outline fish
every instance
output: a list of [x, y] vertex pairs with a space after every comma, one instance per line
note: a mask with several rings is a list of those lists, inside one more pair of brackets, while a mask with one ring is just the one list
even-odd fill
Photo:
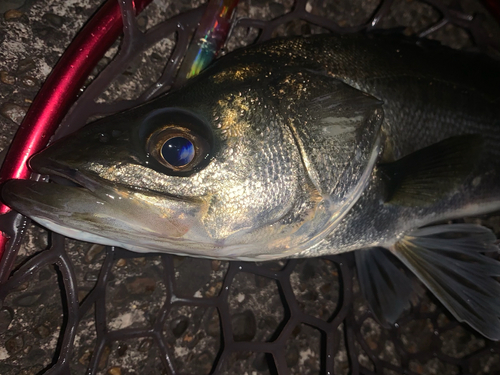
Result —
[[346, 35], [325, 34], [277, 39], [228, 53], [179, 89], [131, 109], [99, 120], [58, 141], [29, 160], [31, 171], [67, 182], [58, 184], [27, 180], [6, 181], [1, 193], [6, 204], [49, 229], [75, 239], [120, 247], [137, 252], [156, 252], [229, 260], [260, 261], [282, 258], [316, 257], [354, 251], [361, 288], [377, 319], [391, 325], [410, 304], [411, 282], [401, 263], [414, 273], [460, 322], [464, 322], [491, 340], [500, 340], [500, 270], [494, 231], [481, 225], [453, 222], [460, 218], [491, 213], [500, 210], [500, 64], [484, 55], [455, 51], [436, 42], [371, 33]]

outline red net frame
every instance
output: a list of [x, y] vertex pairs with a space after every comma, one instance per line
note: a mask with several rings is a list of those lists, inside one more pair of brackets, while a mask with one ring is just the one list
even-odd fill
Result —
[[[455, 366], [464, 374], [473, 373], [475, 360], [486, 355], [500, 354], [500, 345], [491, 342], [459, 358], [445, 354], [438, 336], [454, 330], [459, 324], [451, 321], [443, 325], [440, 321], [441, 310], [424, 312], [416, 304], [411, 313], [398, 321], [399, 327], [414, 321], [426, 320], [439, 334], [429, 340], [426, 350], [414, 352], [410, 350], [398, 326], [382, 332], [381, 336], [392, 342], [400, 358], [397, 364], [383, 356], [383, 350], [372, 345], [362, 330], [371, 313], [353, 314], [353, 301], [358, 297], [354, 291], [353, 259], [349, 254], [327, 258], [328, 266], [335, 273], [340, 287], [337, 305], [325, 320], [307, 312], [298, 298], [291, 281], [291, 274], [304, 265], [298, 260], [289, 261], [284, 265], [261, 265], [239, 262], [229, 262], [219, 293], [209, 298], [183, 297], [176, 291], [175, 258], [169, 255], [159, 257], [163, 272], [161, 281], [165, 287], [165, 301], [156, 314], [155, 322], [148, 328], [110, 329], [107, 323], [106, 291], [117, 260], [143, 256], [126, 252], [120, 249], [108, 248], [96, 284], [82, 302], [78, 298], [78, 279], [72, 260], [65, 248], [65, 238], [53, 233], [50, 248], [33, 256], [12, 273], [10, 272], [27, 223], [25, 218], [3, 207], [4, 214], [0, 220], [1, 229], [6, 235], [2, 239], [7, 248], [0, 267], [0, 297], [3, 301], [42, 268], [51, 264], [57, 267], [60, 281], [64, 318], [53, 362], [41, 371], [45, 373], [69, 373], [79, 324], [91, 310], [95, 310], [95, 348], [88, 361], [87, 374], [99, 372], [100, 360], [113, 342], [142, 338], [151, 339], [157, 348], [164, 371], [170, 374], [186, 373], [174, 361], [175, 356], [164, 332], [171, 313], [177, 306], [192, 306], [217, 309], [220, 319], [220, 346], [209, 373], [236, 373], [234, 354], [246, 352], [266, 353], [265, 360], [268, 372], [282, 374], [301, 371], [288, 368], [286, 347], [298, 325], [306, 325], [320, 332], [320, 373], [339, 373], [335, 360], [336, 354], [343, 350], [347, 353], [350, 372], [355, 374], [392, 373], [419, 374], [410, 363], [425, 363], [436, 358], [443, 363]], [[186, 50], [190, 36], [203, 13], [203, 6], [183, 13], [157, 25], [143, 34], [139, 29], [134, 15], [148, 2], [136, 0], [120, 3], [108, 0], [64, 55], [58, 66], [82, 65], [70, 75], [71, 70], [55, 70], [44, 86], [45, 92], [54, 92], [52, 97], [42, 91], [30, 110], [12, 146], [2, 171], [2, 179], [28, 177], [28, 172], [24, 166], [29, 155], [43, 147], [48, 134], [54, 132], [59, 122], [65, 117], [55, 134], [56, 139], [84, 125], [89, 117], [112, 113], [129, 108], [165, 91], [174, 83], [176, 71]], [[229, 300], [235, 278], [241, 273], [248, 273], [275, 281], [283, 306], [283, 319], [267, 341], [240, 341], [236, 337]], [[178, 39], [159, 80], [136, 99], [109, 104], [96, 103], [96, 99], [126, 67], [132, 58], [174, 32]], [[291, 11], [273, 20], [239, 19], [235, 22], [234, 29], [256, 28], [260, 30], [256, 42], [261, 42], [272, 37], [274, 31], [288, 22], [299, 19], [333, 32], [354, 32], [377, 27], [392, 8], [394, 1], [382, 1], [367, 22], [360, 25], [342, 27], [329, 19], [307, 12], [307, 0], [298, 0]], [[466, 28], [478, 47], [498, 46], [497, 42], [489, 39], [477, 18], [434, 0], [426, 1], [441, 13], [441, 19], [420, 32], [419, 36], [427, 36], [449, 24]], [[121, 49], [114, 59], [83, 93], [66, 116], [78, 90], [92, 68], [121, 32], [122, 24], [124, 33]], [[90, 43], [89, 36], [98, 29], [102, 31], [102, 35]], [[83, 53], [91, 53], [93, 57], [83, 62]], [[369, 360], [362, 359], [360, 353], [364, 353]]]

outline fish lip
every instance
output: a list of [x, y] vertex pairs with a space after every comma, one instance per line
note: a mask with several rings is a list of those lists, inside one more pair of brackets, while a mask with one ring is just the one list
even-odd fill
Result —
[[114, 194], [121, 191], [134, 191], [144, 193], [150, 195], [160, 195], [164, 198], [172, 201], [194, 203], [202, 204], [202, 197], [186, 197], [173, 195], [166, 192], [160, 192], [148, 189], [144, 189], [133, 186], [125, 185], [118, 182], [113, 182], [100, 177], [96, 174], [91, 173], [87, 173], [56, 160], [44, 157], [43, 152], [32, 157], [29, 161], [30, 169], [34, 172], [42, 175], [55, 176], [62, 178], [78, 185], [79, 188], [84, 189], [88, 191], [98, 198], [108, 200], [112, 199]]
[[76, 184], [81, 188], [85, 189], [97, 196], [98, 188], [102, 189], [103, 185], [98, 182], [99, 177], [93, 178], [89, 175], [84, 173], [77, 169], [57, 161], [40, 157], [43, 155], [36, 155], [30, 159], [29, 164], [30, 168], [33, 172], [38, 173], [43, 175], [56, 176], [72, 182]]

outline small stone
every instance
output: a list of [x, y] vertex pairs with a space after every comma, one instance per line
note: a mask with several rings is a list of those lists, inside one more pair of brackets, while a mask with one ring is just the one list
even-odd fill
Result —
[[36, 86], [37, 82], [35, 78], [27, 76], [26, 76], [21, 79], [22, 84], [26, 86], [27, 87], [32, 87]]
[[31, 58], [27, 58], [19, 60], [17, 70], [17, 74], [20, 75], [27, 72], [32, 70], [36, 68], [36, 65], [33, 59]]
[[28, 289], [30, 285], [30, 282], [29, 281], [25, 281], [25, 282], [18, 286], [19, 287], [15, 290], [18, 291], [24, 291]]
[[189, 319], [185, 316], [181, 316], [174, 319], [170, 322], [170, 327], [175, 337], [178, 338], [185, 332], [189, 325]]
[[0, 113], [1, 115], [19, 125], [20, 125], [25, 116], [27, 111], [26, 108], [20, 106], [16, 104], [7, 102], [8, 103], [3, 103], [0, 108]]
[[121, 375], [121, 368], [117, 366], [110, 368], [107, 372], [108, 375]]
[[156, 286], [156, 282], [153, 278], [141, 277], [137, 277], [126, 283], [127, 290], [130, 294], [137, 295], [151, 294], [155, 290]]
[[43, 20], [48, 24], [56, 28], [60, 28], [63, 24], [64, 22], [64, 18], [60, 16], [53, 13], [47, 13], [42, 16], [42, 20]]
[[15, 9], [10, 9], [4, 13], [4, 17], [6, 21], [12, 21], [21, 18], [24, 14], [23, 12]]
[[217, 288], [214, 286], [210, 286], [208, 290], [205, 293], [205, 297], [210, 298], [214, 297], [218, 292], [218, 288]]
[[126, 344], [119, 344], [118, 348], [117, 349], [117, 353], [119, 357], [121, 357], [125, 355], [128, 348], [128, 345]]
[[118, 260], [116, 264], [117, 267], [123, 267], [127, 265], [127, 260], [123, 258], [122, 258], [118, 259]]
[[164, 57], [159, 54], [155, 52], [153, 52], [152, 54], [151, 52], [150, 59], [154, 62], [160, 62], [164, 60]]
[[216, 272], [217, 271], [220, 269], [221, 265], [221, 261], [217, 260], [212, 260], [211, 262], [211, 266], [212, 270]]
[[143, 16], [139, 16], [141, 17], [137, 17], [137, 23], [139, 27], [144, 28], [147, 26], [148, 21], [147, 17]]
[[8, 328], [13, 319], [14, 315], [14, 313], [12, 309], [7, 307], [3, 307], [0, 311], [0, 334], [4, 333]]
[[86, 263], [92, 263], [96, 258], [99, 254], [101, 254], [104, 249], [104, 246], [102, 245], [95, 244], [91, 246], [91, 247], [85, 255], [84, 259]]
[[153, 343], [152, 339], [146, 339], [142, 341], [139, 346], [138, 349], [139, 352], [147, 352], [152, 347]]
[[256, 333], [256, 322], [255, 317], [252, 311], [247, 310], [242, 313], [235, 314], [231, 317], [231, 321], [233, 330], [233, 336], [234, 340], [238, 342], [243, 341], [251, 341], [254, 337]]
[[0, 71], [0, 81], [5, 84], [11, 85], [15, 84], [16, 78], [12, 75], [8, 74], [10, 73], [6, 71]]
[[78, 362], [83, 365], [86, 366], [88, 365], [91, 357], [92, 353], [90, 350], [86, 350], [80, 358], [79, 358]]
[[18, 297], [14, 300], [14, 304], [21, 307], [27, 307], [35, 305], [38, 302], [42, 295], [42, 293], [28, 293], [30, 294], [25, 294]]
[[206, 331], [209, 336], [214, 337], [220, 337], [220, 324], [219, 315], [216, 310], [214, 310], [208, 323], [206, 327]]
[[48, 337], [51, 333], [50, 328], [43, 324], [35, 328], [34, 331], [35, 335], [43, 339]]
[[24, 339], [22, 334], [19, 334], [12, 337], [5, 342], [5, 347], [7, 351], [9, 354], [13, 354], [18, 352], [22, 350], [24, 346]]
[[138, 258], [134, 258], [133, 257], [132, 262], [137, 265], [142, 266], [146, 264], [146, 258], [144, 257], [136, 257]]

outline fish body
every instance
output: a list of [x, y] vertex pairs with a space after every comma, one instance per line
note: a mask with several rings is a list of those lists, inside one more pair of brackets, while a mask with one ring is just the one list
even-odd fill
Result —
[[[482, 56], [455, 51], [430, 43], [378, 35], [320, 35], [275, 40], [228, 54], [178, 90], [132, 109], [100, 120], [59, 141], [29, 162], [34, 172], [64, 177], [80, 186], [64, 186], [31, 181], [10, 181], [1, 193], [8, 204], [52, 230], [76, 238], [144, 252], [154, 251], [222, 259], [263, 260], [287, 257], [310, 257], [376, 247], [388, 248], [424, 281], [455, 315], [489, 337], [500, 338], [500, 323], [493, 309], [478, 322], [466, 315], [471, 303], [453, 304], [450, 289], [442, 290], [434, 278], [425, 276], [422, 269], [432, 259], [423, 255], [413, 262], [410, 255], [417, 249], [427, 249], [444, 238], [462, 250], [464, 241], [480, 251], [491, 251], [493, 240], [488, 231], [470, 225], [461, 227], [440, 226], [431, 231], [418, 229], [437, 222], [499, 210], [500, 96], [500, 64]], [[469, 259], [484, 268], [472, 275], [466, 271], [465, 277], [499, 273], [500, 267], [477, 252]], [[488, 297], [492, 307], [500, 306], [500, 288], [488, 277], [496, 297]], [[451, 254], [452, 258], [463, 258], [463, 254]]]

